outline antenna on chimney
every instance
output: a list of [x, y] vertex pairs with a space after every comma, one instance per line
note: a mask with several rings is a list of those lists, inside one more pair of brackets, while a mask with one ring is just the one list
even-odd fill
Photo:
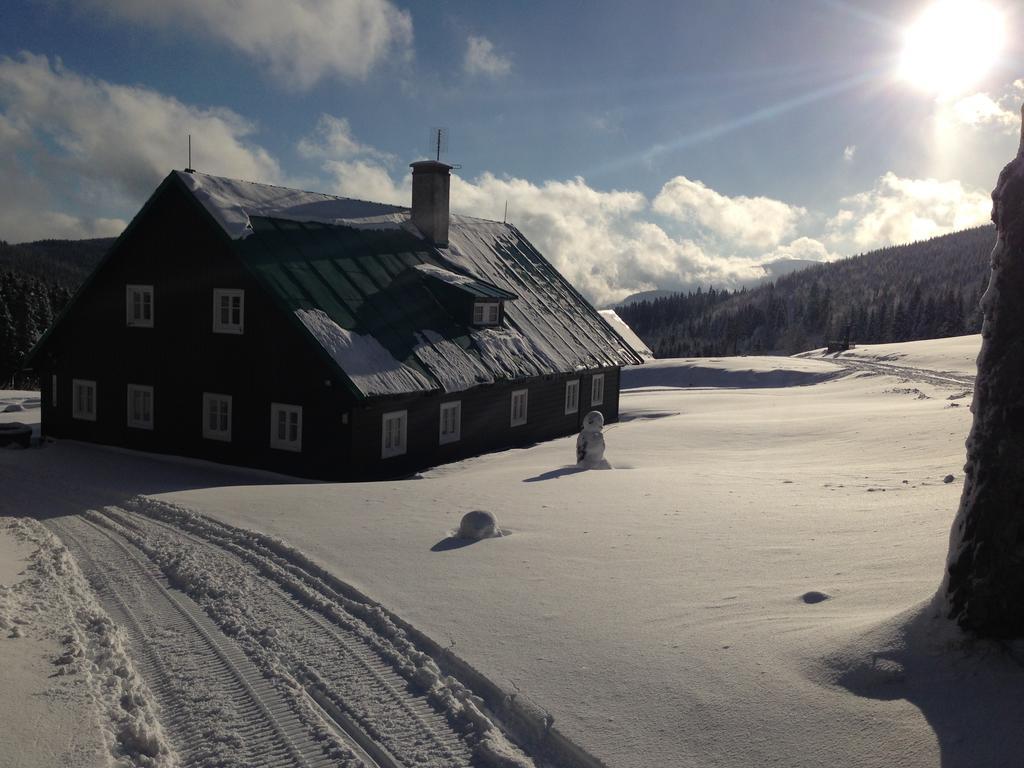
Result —
[[188, 136], [188, 165], [185, 169], [185, 172], [189, 173], [193, 173], [196, 171], [192, 168], [191, 151], [191, 133]]
[[446, 154], [448, 149], [448, 129], [441, 127], [436, 127], [431, 129], [430, 136], [430, 147], [429, 152], [435, 155], [435, 160], [439, 161], [442, 154]]

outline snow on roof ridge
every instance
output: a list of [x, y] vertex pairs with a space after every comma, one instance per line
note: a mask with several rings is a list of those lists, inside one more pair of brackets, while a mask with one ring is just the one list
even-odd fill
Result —
[[[173, 173], [183, 182], [232, 239], [243, 239], [252, 233], [251, 216], [356, 227], [384, 229], [402, 227], [421, 237], [409, 222], [400, 222], [396, 216], [410, 216], [410, 207], [298, 189], [290, 187], [191, 171], [177, 171]], [[451, 223], [456, 226], [471, 227], [484, 225], [515, 229], [510, 223], [462, 214], [451, 214]], [[286, 200], [287, 207], [280, 206]]]
[[240, 240], [252, 234], [251, 216], [379, 229], [397, 228], [404, 225], [403, 217], [409, 218], [409, 209], [403, 207], [272, 185], [192, 172], [174, 172], [231, 239]]
[[293, 192], [324, 197], [342, 201], [351, 201], [372, 205], [392, 208], [396, 211], [409, 211], [410, 207], [359, 198], [336, 195], [329, 193], [302, 189], [281, 184], [274, 184], [205, 173], [196, 170], [186, 171], [179, 171], [174, 172], [180, 175], [185, 174], [234, 183], [245, 184], [281, 190], [287, 192]]

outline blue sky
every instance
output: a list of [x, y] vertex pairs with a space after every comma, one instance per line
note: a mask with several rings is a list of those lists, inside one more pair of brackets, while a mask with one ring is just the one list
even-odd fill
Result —
[[[0, 16], [0, 170], [9, 181], [0, 193], [0, 239], [116, 235], [167, 172], [186, 164], [186, 135], [193, 134], [193, 165], [201, 171], [389, 202], [408, 201], [408, 162], [425, 156], [431, 127], [449, 129], [448, 161], [462, 165], [452, 189], [455, 211], [500, 219], [507, 200], [510, 219], [593, 300], [602, 304], [645, 289], [739, 284], [763, 273], [760, 265], [781, 259], [828, 260], [985, 221], [989, 189], [1017, 146], [1024, 77], [1021, 11], [1008, 0], [944, 0], [970, 17], [1000, 16], [1005, 43], [987, 69], [953, 92], [939, 93], [898, 75], [905, 35], [934, 0], [706, 0], [702, 2], [400, 2], [396, 0], [5, 0]], [[963, 70], [996, 42], [961, 51], [970, 24], [959, 21], [957, 36], [940, 44], [940, 63], [966, 56]]]

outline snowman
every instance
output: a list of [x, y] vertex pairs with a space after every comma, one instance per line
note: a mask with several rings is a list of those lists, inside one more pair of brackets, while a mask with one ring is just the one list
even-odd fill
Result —
[[585, 468], [609, 468], [608, 462], [604, 459], [605, 441], [602, 432], [604, 420], [601, 411], [593, 410], [584, 417], [582, 429], [578, 437], [576, 447], [576, 455], [578, 465]]

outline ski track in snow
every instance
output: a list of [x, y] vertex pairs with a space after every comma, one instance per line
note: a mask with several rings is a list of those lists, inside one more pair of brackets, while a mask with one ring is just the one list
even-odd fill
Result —
[[846, 357], [836, 356], [828, 359], [852, 372], [865, 372], [878, 375], [894, 376], [903, 380], [924, 383], [946, 388], [950, 387], [973, 390], [975, 377], [971, 375], [949, 371], [936, 371]]
[[290, 705], [238, 648], [227, 645], [216, 626], [196, 604], [172, 590], [158, 569], [129, 544], [84, 518], [66, 518], [47, 523], [72, 551], [106, 609], [127, 632], [134, 656], [160, 705], [164, 724], [184, 766], [233, 765], [259, 767], [336, 765], [311, 738]]
[[140, 496], [124, 505], [45, 521], [72, 552], [106, 610], [123, 626], [138, 664], [153, 692], [163, 725], [183, 767], [200, 766], [308, 766], [454, 768], [485, 766], [524, 768], [535, 765], [483, 712], [483, 702], [454, 678], [445, 678], [431, 658], [415, 649], [378, 609], [344, 598], [273, 546], [242, 530], [225, 527], [175, 506]]

